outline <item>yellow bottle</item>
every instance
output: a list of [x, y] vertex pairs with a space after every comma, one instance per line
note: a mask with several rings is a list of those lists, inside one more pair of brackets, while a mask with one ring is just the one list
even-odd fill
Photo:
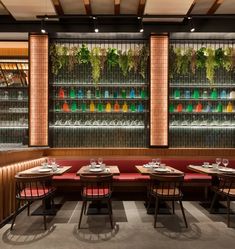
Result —
[[111, 112], [111, 105], [109, 101], [106, 105], [105, 111], [107, 112]]
[[231, 102], [229, 102], [226, 109], [227, 112], [233, 112], [233, 106]]
[[125, 112], [129, 111], [128, 110], [128, 106], [126, 102], [127, 101], [125, 101], [122, 107], [122, 111]]
[[94, 112], [95, 110], [95, 106], [93, 102], [94, 101], [91, 101], [90, 106], [90, 112]]

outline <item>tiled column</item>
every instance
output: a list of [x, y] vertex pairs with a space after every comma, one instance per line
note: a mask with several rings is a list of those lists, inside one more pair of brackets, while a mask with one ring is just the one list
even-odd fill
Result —
[[168, 146], [168, 45], [169, 39], [167, 35], [155, 35], [150, 37], [150, 99], [150, 146], [155, 146], [164, 147]]
[[48, 35], [30, 35], [29, 39], [30, 53], [30, 86], [29, 121], [29, 146], [48, 146]]

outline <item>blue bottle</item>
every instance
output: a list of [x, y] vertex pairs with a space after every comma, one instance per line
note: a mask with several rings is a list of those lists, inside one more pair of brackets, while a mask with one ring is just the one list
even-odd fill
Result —
[[130, 92], [130, 98], [135, 98], [135, 90], [132, 88]]
[[109, 98], [109, 91], [107, 90], [105, 90], [104, 94], [104, 98]]
[[79, 99], [83, 98], [83, 92], [80, 88], [78, 91], [78, 98], [81, 98]]
[[144, 107], [143, 107], [142, 103], [139, 103], [137, 107], [137, 112], [143, 112], [144, 111]]
[[227, 98], [227, 94], [225, 90], [222, 90], [220, 93], [220, 98], [222, 99], [226, 99]]

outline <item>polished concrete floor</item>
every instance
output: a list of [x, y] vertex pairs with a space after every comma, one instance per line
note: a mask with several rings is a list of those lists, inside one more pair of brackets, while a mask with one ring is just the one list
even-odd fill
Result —
[[[81, 206], [80, 201], [66, 199], [61, 197], [56, 200], [57, 203], [61, 203], [61, 207], [56, 216], [48, 218], [48, 231], [43, 230], [43, 221], [42, 217], [36, 216], [27, 216], [26, 211], [17, 216], [16, 223], [13, 231], [10, 231], [10, 223], [0, 229], [0, 249], [7, 249], [13, 248], [42, 249], [59, 248], [68, 249], [91, 249], [101, 249], [124, 249], [128, 248], [139, 249], [157, 248], [166, 249], [174, 248], [175, 249], [189, 249], [193, 248], [197, 249], [214, 248], [212, 249], [230, 248], [234, 248], [235, 234], [235, 215], [231, 215], [231, 226], [234, 228], [227, 228], [226, 221], [226, 215], [210, 214], [195, 201], [185, 201], [184, 205], [189, 226], [188, 230], [185, 228], [179, 207], [176, 203], [176, 215], [170, 215], [163, 214], [159, 216], [156, 230], [153, 227], [153, 215], [146, 214], [146, 210], [143, 201], [113, 201], [113, 210], [115, 225], [113, 231], [110, 227], [108, 216], [102, 215], [96, 215], [83, 216], [82, 229], [78, 230], [77, 227]], [[232, 208], [235, 209], [235, 203], [232, 203]], [[32, 210], [36, 208], [36, 205], [32, 206]]]

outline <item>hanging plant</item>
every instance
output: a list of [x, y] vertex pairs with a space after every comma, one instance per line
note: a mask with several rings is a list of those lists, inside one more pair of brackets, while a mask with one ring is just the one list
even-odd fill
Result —
[[101, 66], [100, 55], [101, 49], [98, 47], [94, 47], [91, 52], [90, 55], [90, 61], [92, 69], [92, 76], [94, 83], [98, 83], [98, 82], [100, 78], [101, 70]]
[[64, 67], [67, 65], [68, 61], [68, 48], [65, 46], [60, 46], [58, 47], [59, 51], [58, 49], [60, 60], [63, 68]]
[[191, 70], [194, 75], [196, 71], [196, 53], [194, 49], [192, 49], [191, 54]]
[[230, 71], [232, 70], [234, 65], [233, 64], [233, 48], [231, 47], [227, 47], [224, 51], [224, 60], [222, 65], [225, 70], [229, 72]]
[[217, 48], [219, 49], [216, 49], [214, 53], [215, 53], [215, 60], [216, 66], [217, 68], [221, 68], [223, 67], [223, 63], [225, 59], [224, 50], [221, 48]]
[[176, 71], [176, 54], [175, 54], [173, 46], [170, 46], [169, 51], [169, 55], [170, 69], [169, 67], [170, 71], [169, 71], [170, 73], [169, 74], [170, 78], [174, 78], [173, 77]]
[[71, 47], [70, 49], [69, 47], [68, 53], [69, 57], [68, 58], [68, 68], [69, 72], [73, 71], [75, 66], [77, 63], [76, 55], [77, 53], [77, 47]]
[[58, 46], [59, 45], [53, 44], [50, 47], [49, 52], [52, 65], [52, 73], [55, 75], [57, 75], [62, 66], [62, 65], [59, 59]]
[[145, 45], [144, 45], [141, 50], [140, 53], [140, 74], [143, 78], [144, 80], [146, 76], [147, 66], [149, 55], [149, 50], [147, 46]]
[[206, 58], [205, 66], [206, 68], [206, 76], [209, 81], [209, 83], [213, 84], [214, 83], [214, 79], [215, 69], [217, 67], [217, 63], [215, 59], [215, 50], [214, 50], [211, 48], [207, 48], [205, 52]]
[[191, 62], [192, 50], [193, 52], [192, 48], [190, 48], [186, 50], [184, 50], [180, 48], [176, 48], [174, 49], [176, 56], [176, 70], [177, 74], [184, 74], [184, 75], [188, 73], [189, 71], [189, 66]]
[[180, 74], [181, 72], [182, 58], [181, 60], [182, 56], [181, 48], [177, 47], [179, 48], [174, 48], [174, 52], [176, 56], [176, 62], [175, 69], [177, 74]]
[[126, 51], [125, 52], [119, 51], [118, 50], [119, 57], [119, 61], [118, 59], [119, 66], [122, 72], [124, 77], [126, 77], [128, 72], [128, 55]]
[[132, 56], [133, 66], [133, 70], [136, 74], [137, 73], [139, 64], [140, 64], [140, 51], [139, 47], [135, 47], [135, 50], [134, 48]]
[[202, 47], [196, 51], [196, 67], [197, 69], [201, 69], [205, 68], [206, 60], [206, 54], [205, 56], [206, 48], [204, 47]]
[[105, 48], [101, 48], [100, 51], [100, 65], [102, 72], [103, 72], [106, 60], [107, 60], [107, 50]]
[[82, 47], [81, 45], [80, 49], [77, 50], [76, 58], [78, 63], [81, 64], [88, 64], [90, 61], [90, 52], [87, 46], [88, 45], [82, 44]]
[[117, 49], [113, 48], [108, 48], [107, 53], [107, 64], [109, 68], [111, 68], [119, 64], [119, 57]]

